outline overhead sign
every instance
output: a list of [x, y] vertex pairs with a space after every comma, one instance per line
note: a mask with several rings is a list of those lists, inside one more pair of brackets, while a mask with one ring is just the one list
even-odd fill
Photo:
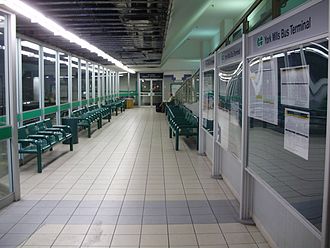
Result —
[[203, 60], [203, 70], [206, 71], [204, 70], [209, 70], [214, 69], [214, 55], [211, 55], [211, 56]]
[[239, 42], [235, 44], [234, 45], [219, 51], [217, 54], [217, 65], [219, 65], [220, 66], [229, 64], [233, 62], [240, 61], [242, 58], [242, 42]]
[[249, 37], [249, 51], [251, 55], [266, 52], [271, 49], [275, 48], [296, 42], [302, 41], [319, 35], [328, 33], [328, 20], [323, 18], [328, 17], [328, 0], [324, 0], [291, 16], [281, 21], [276, 23], [276, 20], [273, 21], [275, 25], [272, 25], [268, 28], [264, 30], [254, 34]]
[[140, 73], [140, 79], [163, 79], [163, 73]]

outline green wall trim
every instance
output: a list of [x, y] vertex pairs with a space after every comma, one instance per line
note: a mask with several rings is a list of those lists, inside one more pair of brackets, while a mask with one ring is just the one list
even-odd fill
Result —
[[54, 106], [46, 107], [44, 110], [44, 115], [55, 113], [58, 111], [58, 106], [56, 105]]
[[136, 91], [130, 91], [124, 90], [120, 90], [119, 95], [120, 97], [125, 96], [137, 96], [138, 94], [138, 92]]
[[82, 106], [86, 106], [88, 104], [88, 100], [82, 100], [82, 103], [81, 101]]
[[3, 124], [6, 125], [6, 116], [4, 115], [2, 116], [0, 116], [0, 122], [2, 126]]
[[10, 126], [4, 126], [0, 127], [0, 140], [3, 140], [8, 139], [12, 137], [12, 127]]
[[37, 109], [35, 110], [34, 110], [23, 112], [23, 120], [27, 120], [39, 117], [42, 115], [42, 111], [41, 109]]
[[67, 110], [71, 108], [71, 103], [67, 103], [60, 105], [60, 111]]
[[72, 108], [77, 107], [78, 107], [82, 104], [81, 103], [80, 101], [75, 101], [77, 102], [72, 102]]

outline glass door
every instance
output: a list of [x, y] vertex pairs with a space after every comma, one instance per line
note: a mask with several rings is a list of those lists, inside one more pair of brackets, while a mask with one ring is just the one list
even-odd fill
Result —
[[141, 106], [151, 106], [162, 103], [162, 80], [151, 79], [145, 80], [147, 79], [142, 79], [140, 82], [141, 86], [141, 90], [140, 94], [141, 98]]
[[141, 105], [144, 106], [150, 106], [152, 104], [151, 95], [151, 85], [152, 81], [150, 80], [146, 80], [142, 79], [141, 82]]
[[162, 101], [162, 80], [152, 80], [152, 105], [160, 104]]

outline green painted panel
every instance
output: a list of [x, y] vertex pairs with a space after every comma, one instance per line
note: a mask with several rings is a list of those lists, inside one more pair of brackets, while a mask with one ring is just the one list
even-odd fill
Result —
[[72, 102], [72, 108], [77, 107], [79, 107], [81, 103], [82, 102], [78, 101], [76, 102]]
[[71, 108], [71, 103], [67, 103], [60, 105], [60, 111], [67, 110]]
[[36, 109], [38, 110], [34, 110], [23, 112], [23, 120], [27, 120], [39, 117], [42, 115], [42, 110], [40, 109]]
[[93, 99], [92, 97], [90, 100], [89, 98], [89, 103], [94, 103], [95, 101], [94, 97]]
[[0, 128], [0, 140], [4, 140], [12, 137], [12, 127], [10, 126], [3, 126], [1, 127]]
[[54, 113], [58, 111], [58, 106], [56, 105], [54, 106], [46, 107], [44, 110], [44, 114], [46, 115]]

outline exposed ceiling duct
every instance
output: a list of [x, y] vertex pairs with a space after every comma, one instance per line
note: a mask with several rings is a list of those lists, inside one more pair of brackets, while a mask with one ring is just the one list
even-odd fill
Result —
[[[161, 60], [169, 14], [171, 0], [120, 0], [98, 1], [87, 1], [79, 0], [73, 1], [49, 0], [45, 1], [41, 0], [23, 0], [28, 4], [41, 11], [45, 15], [58, 23], [68, 30], [94, 45], [126, 65], [145, 65], [160, 64]], [[41, 41], [89, 58], [105, 64], [110, 63], [96, 56], [91, 57], [84, 50], [73, 44], [68, 44], [59, 37], [55, 37], [50, 32], [46, 32], [43, 28], [20, 16], [17, 21], [17, 32]]]

